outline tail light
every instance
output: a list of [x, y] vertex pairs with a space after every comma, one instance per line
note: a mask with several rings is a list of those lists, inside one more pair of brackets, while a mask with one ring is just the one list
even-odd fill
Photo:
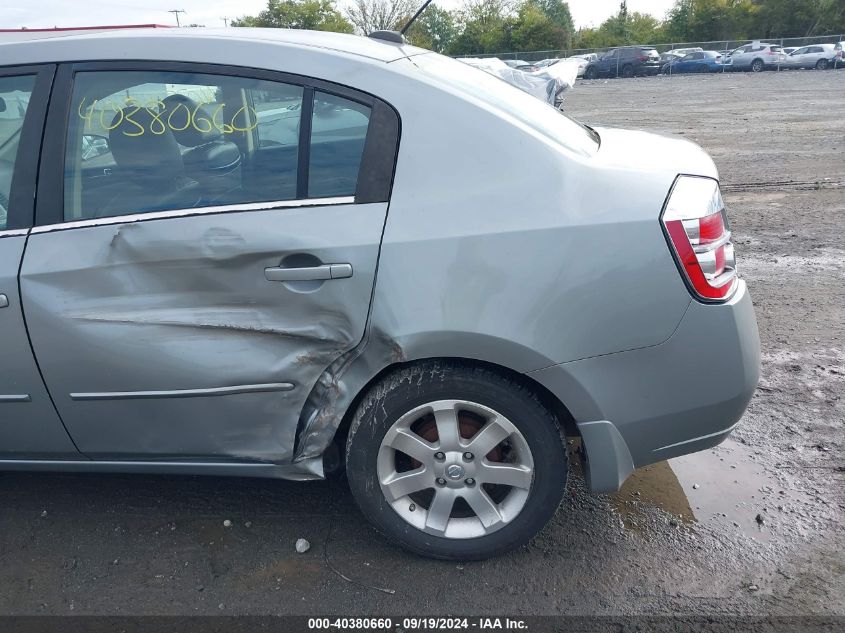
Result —
[[674, 185], [661, 219], [682, 275], [696, 297], [704, 301], [727, 301], [733, 293], [737, 284], [735, 256], [724, 205], [717, 181], [706, 177], [679, 176]]

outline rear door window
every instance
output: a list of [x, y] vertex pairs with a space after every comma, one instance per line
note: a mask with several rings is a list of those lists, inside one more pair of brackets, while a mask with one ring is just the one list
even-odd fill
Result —
[[[73, 221], [120, 215], [286, 200], [355, 195], [371, 107], [300, 85], [245, 77], [187, 72], [141, 70], [79, 72], [75, 76], [64, 166], [64, 220]], [[303, 117], [308, 117], [310, 136], [305, 136], [306, 149], [302, 146]]]
[[318, 91], [314, 94], [310, 141], [308, 197], [333, 197], [354, 195], [356, 188], [370, 117], [370, 108], [348, 99]]
[[36, 80], [35, 74], [21, 76], [0, 77], [0, 230], [6, 229], [8, 225], [8, 211], [10, 203], [12, 181], [16, 163], [20, 148], [20, 140], [25, 117]]

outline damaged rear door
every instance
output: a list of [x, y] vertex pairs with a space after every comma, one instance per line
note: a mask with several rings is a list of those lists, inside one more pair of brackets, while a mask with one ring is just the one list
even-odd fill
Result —
[[54, 159], [42, 164], [35, 226], [21, 268], [21, 293], [35, 353], [56, 406], [80, 451], [95, 459], [122, 460], [143, 459], [290, 462], [300, 410], [323, 370], [362, 340], [369, 310], [398, 141], [398, 118], [392, 108], [375, 98], [334, 84], [276, 73], [206, 65], [121, 62], [60, 67], [55, 104], [49, 113], [45, 153]]

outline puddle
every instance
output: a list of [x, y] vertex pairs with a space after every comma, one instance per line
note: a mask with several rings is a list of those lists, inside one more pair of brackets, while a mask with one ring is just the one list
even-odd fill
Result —
[[636, 470], [617, 493], [609, 495], [611, 503], [628, 530], [641, 531], [650, 530], [649, 510], [656, 507], [671, 515], [667, 520], [677, 522], [679, 526], [699, 523], [717, 532], [736, 535], [743, 534], [760, 542], [768, 542], [772, 537], [772, 531], [789, 515], [803, 516], [803, 507], [809, 502], [804, 495], [779, 481], [778, 477], [768, 474], [756, 455], [746, 446], [730, 438], [716, 448], [658, 463]]
[[644, 512], [648, 506], [656, 506], [670, 514], [680, 522], [689, 524], [695, 521], [695, 516], [683, 488], [668, 462], [664, 461], [637, 469], [629, 477], [618, 492], [610, 495], [611, 503], [622, 520], [625, 527], [634, 531], [640, 531], [648, 525], [644, 520]]
[[[669, 463], [691, 507], [696, 520], [717, 529], [723, 529], [728, 532], [739, 530], [747, 536], [763, 542], [769, 541], [771, 537], [771, 523], [781, 511], [784, 505], [795, 500], [793, 492], [784, 489], [776, 478], [768, 474], [749, 449], [744, 445], [730, 438], [716, 448], [672, 459]], [[758, 517], [764, 521], [760, 524]]]

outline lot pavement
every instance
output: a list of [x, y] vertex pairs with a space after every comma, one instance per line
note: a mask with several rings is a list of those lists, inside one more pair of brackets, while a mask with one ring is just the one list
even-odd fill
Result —
[[[593, 496], [584, 492], [579, 473], [573, 473], [565, 501], [551, 524], [530, 546], [499, 559], [462, 565], [420, 559], [393, 548], [372, 531], [347, 495], [344, 481], [304, 483], [181, 477], [3, 474], [0, 482], [0, 614], [394, 614], [398, 613], [617, 614], [845, 614], [845, 401], [845, 119], [842, 115], [845, 73], [810, 71], [580, 82], [567, 99], [567, 110], [588, 123], [617, 125], [679, 133], [703, 145], [713, 155], [722, 175], [742, 275], [748, 280], [755, 301], [763, 345], [763, 378], [745, 419], [732, 438], [718, 448], [640, 470], [616, 496]], [[293, 546], [298, 537], [310, 540], [311, 550], [298, 555]]]

